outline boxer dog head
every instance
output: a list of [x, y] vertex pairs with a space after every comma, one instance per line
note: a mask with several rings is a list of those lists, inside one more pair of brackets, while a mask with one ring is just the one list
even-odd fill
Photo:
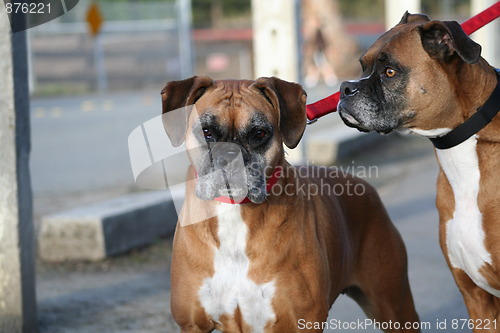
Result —
[[427, 16], [418, 14], [413, 15], [406, 12], [399, 24], [380, 37], [360, 58], [363, 74], [360, 80], [343, 82], [341, 86], [341, 97], [338, 107], [339, 113], [345, 124], [363, 131], [374, 130], [383, 133], [388, 133], [395, 129], [406, 128], [418, 130], [427, 130], [449, 127], [455, 123], [460, 124], [459, 114], [452, 112], [459, 102], [453, 92], [457, 84], [457, 73], [465, 66], [476, 63], [480, 57], [481, 47], [468, 37], [457, 22], [430, 21]]
[[185, 142], [189, 158], [197, 174], [196, 195], [202, 200], [211, 200], [220, 196], [247, 197], [254, 203], [262, 203], [266, 198], [266, 177], [272, 173], [275, 166], [284, 163], [283, 143], [290, 148], [296, 147], [304, 132], [306, 121], [305, 105], [306, 95], [300, 85], [275, 78], [260, 78], [256, 81], [244, 80], [227, 80], [215, 81], [205, 76], [196, 76], [185, 80], [171, 82], [161, 91], [164, 117], [162, 122], [173, 145], [177, 146]]

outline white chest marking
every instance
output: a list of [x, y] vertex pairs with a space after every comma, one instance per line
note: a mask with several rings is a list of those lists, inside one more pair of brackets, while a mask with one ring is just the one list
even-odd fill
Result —
[[246, 245], [248, 229], [241, 216], [240, 205], [235, 205], [220, 203], [217, 208], [218, 220], [218, 235], [221, 247], [215, 248], [214, 265], [214, 275], [210, 278], [205, 279], [199, 291], [200, 301], [205, 310], [215, 321], [219, 321], [220, 316], [224, 314], [232, 316], [238, 306], [246, 324], [252, 328], [252, 332], [263, 332], [268, 321], [275, 320], [275, 315], [271, 304], [275, 291], [274, 281], [259, 285], [252, 281], [248, 276], [250, 261], [246, 253]]
[[446, 238], [449, 259], [453, 267], [463, 269], [477, 286], [500, 298], [500, 291], [491, 287], [479, 270], [485, 263], [492, 264], [491, 256], [485, 247], [484, 242], [485, 237], [482, 225], [482, 215], [478, 206], [478, 198], [480, 179], [480, 173], [476, 148], [477, 138], [473, 136], [458, 146], [444, 150], [436, 149], [438, 158], [454, 193], [455, 207], [453, 218], [446, 223]]

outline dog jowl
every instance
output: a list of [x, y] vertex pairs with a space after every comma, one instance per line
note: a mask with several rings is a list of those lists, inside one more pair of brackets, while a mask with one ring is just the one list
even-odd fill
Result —
[[[363, 131], [374, 131], [386, 133], [403, 128], [422, 130], [430, 130], [430, 126], [443, 128], [459, 124], [462, 119], [456, 113], [467, 94], [463, 94], [458, 83], [462, 85], [465, 93], [469, 87], [459, 77], [468, 71], [467, 66], [479, 62], [481, 47], [467, 36], [456, 22], [430, 21], [427, 16], [418, 14], [414, 15], [406, 13], [400, 23], [380, 37], [360, 58], [363, 74], [362, 79], [343, 82], [341, 86], [341, 98], [338, 108], [340, 116], [347, 125]], [[448, 92], [453, 92], [454, 96]]]
[[[162, 90], [164, 118], [163, 122], [168, 135], [175, 147], [185, 141], [188, 155], [195, 172], [197, 197], [204, 200], [212, 200], [219, 197], [227, 197], [234, 201], [239, 202], [246, 198], [254, 203], [263, 203], [267, 196], [266, 180], [273, 172], [275, 166], [281, 163], [275, 157], [283, 149], [281, 142], [292, 148], [296, 146], [304, 130], [289, 129], [282, 137], [277, 128], [290, 125], [280, 115], [280, 101], [283, 97], [279, 90], [280, 80], [273, 78], [263, 78], [256, 81], [245, 81], [243, 85], [239, 82], [229, 80], [215, 81], [207, 77], [194, 77], [186, 80], [171, 82]], [[296, 86], [304, 97], [300, 103], [305, 104], [305, 93], [300, 86]], [[255, 97], [243, 99], [243, 95]], [[195, 103], [196, 107], [186, 107]]]

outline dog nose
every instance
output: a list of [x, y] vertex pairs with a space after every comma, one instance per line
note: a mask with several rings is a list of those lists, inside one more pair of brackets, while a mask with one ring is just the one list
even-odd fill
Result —
[[239, 155], [240, 151], [241, 150], [235, 147], [228, 147], [222, 151], [218, 152], [215, 159], [216, 165], [220, 168], [227, 168], [227, 166], [231, 164]]
[[341, 85], [340, 89], [342, 97], [347, 97], [355, 95], [359, 90], [359, 89], [356, 82], [348, 81], [344, 81]]

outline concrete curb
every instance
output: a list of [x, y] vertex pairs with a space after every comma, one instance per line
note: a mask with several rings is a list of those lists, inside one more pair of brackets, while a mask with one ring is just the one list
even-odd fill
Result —
[[43, 217], [38, 241], [40, 258], [45, 261], [56, 262], [74, 260], [87, 260], [94, 261], [129, 251], [135, 248], [150, 244], [159, 237], [166, 236], [174, 231], [177, 220], [177, 216], [172, 197], [168, 191], [151, 191], [127, 195], [88, 206], [78, 208]]

